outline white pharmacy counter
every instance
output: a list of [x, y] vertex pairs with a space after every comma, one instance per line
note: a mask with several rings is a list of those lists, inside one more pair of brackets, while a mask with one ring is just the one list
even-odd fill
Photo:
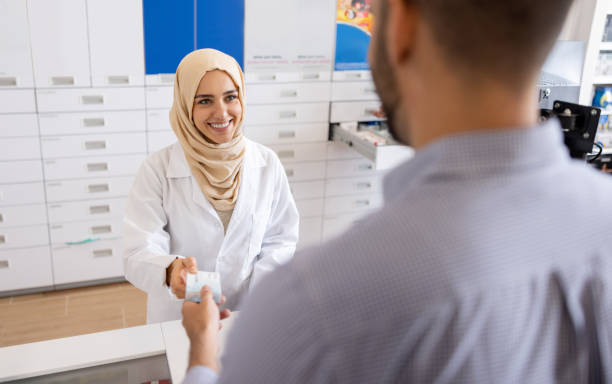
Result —
[[[180, 384], [185, 376], [188, 362], [189, 341], [180, 320], [64, 338], [0, 348], [0, 382], [53, 384], [62, 383], [87, 383], [91, 384], [114, 383], [118, 384], [167, 383]], [[229, 330], [238, 313], [232, 313], [231, 317], [222, 321], [223, 327], [221, 331], [221, 354]]]

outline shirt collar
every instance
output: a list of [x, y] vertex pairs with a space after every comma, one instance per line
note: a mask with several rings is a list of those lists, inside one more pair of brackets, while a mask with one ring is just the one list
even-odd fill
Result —
[[[192, 174], [185, 157], [184, 152], [179, 141], [172, 146], [170, 150], [169, 162], [166, 173], [166, 178], [171, 178], [190, 177]], [[245, 137], [246, 143], [245, 157], [244, 160], [243, 167], [248, 168], [258, 168], [266, 166], [267, 162], [262, 155], [261, 151], [255, 149], [256, 144]]]
[[384, 181], [384, 193], [386, 202], [393, 199], [398, 193], [415, 184], [433, 178], [467, 178], [512, 171], [527, 168], [531, 169], [570, 161], [568, 151], [564, 145], [561, 128], [557, 119], [551, 119], [540, 125], [527, 128], [514, 128], [474, 133], [467, 133], [447, 136], [436, 141], [416, 152], [415, 156], [389, 172]]

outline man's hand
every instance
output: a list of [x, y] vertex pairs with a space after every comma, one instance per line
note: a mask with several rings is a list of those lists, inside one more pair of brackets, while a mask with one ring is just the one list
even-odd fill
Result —
[[195, 258], [191, 257], [188, 258], [179, 258], [173, 261], [171, 265], [167, 269], [167, 273], [166, 282], [175, 296], [180, 299], [185, 299], [186, 281], [186, 273], [197, 273], [197, 264]]
[[[204, 286], [201, 291], [201, 302], [197, 303], [185, 301], [182, 308], [183, 321], [182, 322], [190, 341], [190, 350], [189, 369], [193, 366], [200, 365], [206, 366], [218, 372], [219, 331], [221, 328], [220, 320], [224, 319], [230, 316], [230, 311], [227, 309], [220, 311], [213, 299], [212, 291], [209, 286]], [[221, 305], [225, 304], [225, 297], [221, 297]]]

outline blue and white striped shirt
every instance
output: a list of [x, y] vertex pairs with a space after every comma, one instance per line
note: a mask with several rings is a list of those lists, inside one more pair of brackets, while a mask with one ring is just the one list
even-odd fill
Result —
[[[612, 178], [569, 158], [556, 120], [538, 127], [448, 136], [419, 151], [414, 159], [393, 170], [385, 179], [385, 206], [337, 238], [299, 253], [292, 262], [274, 272], [254, 290], [229, 336], [219, 383], [461, 383], [579, 383], [604, 379], [612, 383], [612, 229]], [[186, 383], [211, 383], [217, 380], [212, 371], [199, 367], [188, 372]]]

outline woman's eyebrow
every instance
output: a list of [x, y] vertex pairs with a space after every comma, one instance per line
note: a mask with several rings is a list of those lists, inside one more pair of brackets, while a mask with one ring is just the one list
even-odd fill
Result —
[[[201, 98], [213, 98], [214, 96], [215, 95], [205, 94], [195, 95], [194, 99]], [[227, 95], [229, 94], [236, 93], [239, 91], [235, 90], [224, 91], [223, 95]]]

